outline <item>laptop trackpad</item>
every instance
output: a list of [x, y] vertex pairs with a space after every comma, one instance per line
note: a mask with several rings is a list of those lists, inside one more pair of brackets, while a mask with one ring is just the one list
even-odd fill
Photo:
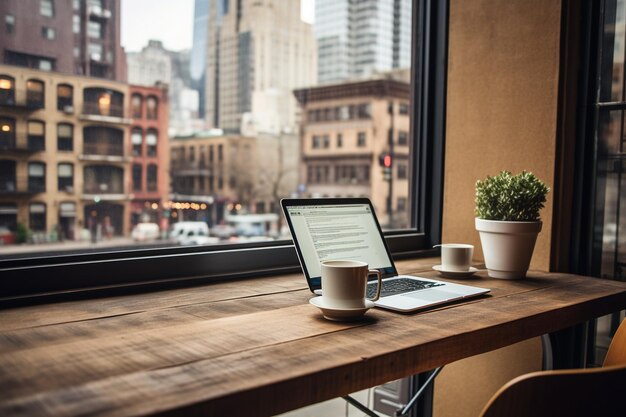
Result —
[[438, 289], [431, 289], [426, 291], [420, 291], [404, 294], [404, 296], [410, 297], [426, 301], [433, 302], [451, 299], [461, 298], [462, 294], [456, 292], [452, 292]]

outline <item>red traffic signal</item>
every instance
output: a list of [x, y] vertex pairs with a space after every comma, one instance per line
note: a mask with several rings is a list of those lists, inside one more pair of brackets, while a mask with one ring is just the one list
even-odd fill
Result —
[[391, 154], [387, 153], [384, 153], [380, 155], [379, 160], [380, 165], [386, 168], [390, 168], [392, 165], [392, 158]]

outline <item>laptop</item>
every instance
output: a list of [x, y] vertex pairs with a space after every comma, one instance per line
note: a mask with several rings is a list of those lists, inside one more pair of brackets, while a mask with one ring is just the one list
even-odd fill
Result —
[[[325, 260], [342, 259], [360, 260], [368, 263], [370, 268], [380, 270], [383, 277], [381, 296], [374, 304], [379, 307], [402, 312], [409, 312], [489, 293], [490, 289], [458, 284], [427, 278], [398, 274], [388, 248], [371, 202], [368, 198], [313, 198], [311, 199], [281, 199], [281, 206], [290, 230], [300, 263], [311, 292], [321, 295], [321, 271], [320, 262]], [[375, 293], [377, 284], [375, 280], [368, 284], [368, 298]]]

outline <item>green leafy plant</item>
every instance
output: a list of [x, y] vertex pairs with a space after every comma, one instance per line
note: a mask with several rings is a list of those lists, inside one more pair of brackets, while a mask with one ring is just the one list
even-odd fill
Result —
[[523, 171], [516, 176], [507, 171], [503, 171], [495, 176], [489, 176], [485, 179], [476, 181], [476, 208], [475, 213], [478, 218], [486, 220], [513, 221], [537, 221], [541, 218], [539, 212], [544, 206], [549, 188], [531, 172]]
[[29, 240], [30, 231], [27, 226], [26, 227], [23, 223], [19, 223], [17, 224], [16, 233], [16, 237], [15, 239], [16, 243], [25, 243]]

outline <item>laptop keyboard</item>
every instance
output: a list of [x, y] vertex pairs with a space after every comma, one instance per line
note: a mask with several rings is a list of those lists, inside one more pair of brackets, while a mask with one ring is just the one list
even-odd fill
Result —
[[[407, 292], [421, 290], [435, 287], [445, 285], [444, 283], [437, 283], [406, 278], [399, 278], [397, 279], [389, 280], [382, 283], [381, 297], [394, 295]], [[375, 296], [377, 284], [376, 282], [368, 283], [367, 292], [367, 297], [371, 298]]]

